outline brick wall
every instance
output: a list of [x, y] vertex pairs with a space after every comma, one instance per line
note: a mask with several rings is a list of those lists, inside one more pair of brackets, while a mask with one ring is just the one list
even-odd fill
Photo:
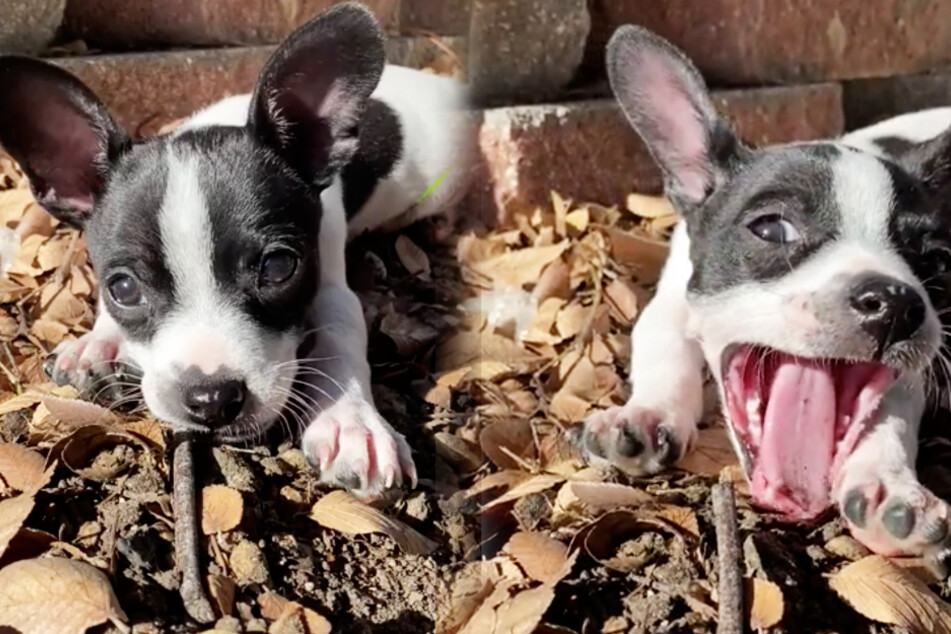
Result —
[[[476, 97], [487, 108], [479, 136], [483, 159], [482, 174], [470, 202], [483, 216], [508, 222], [512, 215], [546, 205], [552, 188], [576, 199], [618, 204], [629, 191], [659, 192], [662, 186], [658, 173], [635, 135], [624, 122], [610, 98], [604, 71], [604, 45], [615, 29], [625, 23], [641, 24], [672, 40], [692, 58], [714, 90], [717, 103], [745, 139], [753, 144], [828, 137], [910, 110], [951, 104], [951, 1], [940, 0], [474, 0], [470, 57]], [[514, 64], [482, 53], [482, 47], [502, 48], [520, 61], [504, 81], [494, 80]], [[519, 39], [520, 24], [529, 24], [530, 38]], [[475, 28], [480, 22], [492, 31], [486, 36]]]
[[[424, 67], [450, 48], [467, 61], [481, 152], [476, 186], [468, 200], [469, 210], [495, 222], [546, 204], [552, 187], [573, 198], [618, 204], [629, 191], [658, 192], [660, 178], [635, 134], [626, 126], [610, 96], [603, 70], [604, 43], [619, 24], [640, 23], [671, 39], [691, 56], [714, 89], [717, 102], [748, 142], [761, 143], [828, 137], [906, 111], [951, 103], [951, 0], [364, 0], [382, 21], [390, 37], [388, 52], [391, 62]], [[6, 0], [0, 22], [0, 50], [57, 55], [56, 61], [81, 76], [115, 110], [120, 121], [130, 130], [144, 135], [223, 96], [249, 90], [272, 45], [304, 21], [340, 0]]]

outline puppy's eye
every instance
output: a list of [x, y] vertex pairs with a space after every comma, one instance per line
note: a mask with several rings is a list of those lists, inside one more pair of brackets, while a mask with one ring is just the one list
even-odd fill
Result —
[[278, 251], [264, 256], [261, 263], [260, 272], [260, 279], [261, 283], [270, 285], [283, 283], [290, 279], [294, 274], [298, 265], [298, 259], [296, 255], [288, 251]]
[[771, 214], [758, 217], [747, 225], [748, 229], [756, 236], [764, 241], [781, 244], [787, 244], [799, 241], [801, 239], [801, 235], [797, 228], [789, 221], [777, 214]]
[[108, 290], [111, 297], [118, 305], [128, 308], [136, 307], [144, 304], [145, 300], [138, 282], [130, 276], [125, 274], [120, 274], [113, 277], [108, 284]]
[[929, 251], [925, 254], [926, 262], [926, 276], [945, 276], [951, 273], [951, 251], [944, 248], [936, 248]]

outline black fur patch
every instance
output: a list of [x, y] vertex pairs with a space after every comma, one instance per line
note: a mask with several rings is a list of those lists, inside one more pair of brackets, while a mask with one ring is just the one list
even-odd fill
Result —
[[343, 196], [347, 218], [351, 219], [364, 205], [370, 197], [379, 182], [387, 177], [401, 157], [404, 143], [402, 130], [399, 119], [394, 111], [382, 101], [370, 99], [359, 126], [359, 146], [356, 154], [342, 172]]

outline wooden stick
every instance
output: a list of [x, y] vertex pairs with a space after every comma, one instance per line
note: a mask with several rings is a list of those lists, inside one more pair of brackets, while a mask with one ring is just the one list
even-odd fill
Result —
[[716, 530], [719, 569], [718, 604], [718, 621], [717, 634], [744, 634], [744, 592], [743, 579], [740, 568], [741, 554], [733, 486], [728, 477], [722, 474], [719, 482], [712, 487], [712, 500]]
[[182, 574], [180, 592], [186, 612], [197, 622], [204, 624], [213, 622], [216, 618], [214, 610], [205, 593], [202, 581], [202, 569], [199, 549], [200, 540], [198, 514], [198, 500], [196, 494], [196, 476], [194, 468], [194, 450], [195, 440], [184, 435], [176, 434], [173, 458], [173, 502], [175, 517], [175, 538], [176, 560]]

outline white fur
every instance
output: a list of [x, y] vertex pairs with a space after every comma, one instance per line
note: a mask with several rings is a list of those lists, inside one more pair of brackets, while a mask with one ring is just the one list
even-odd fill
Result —
[[915, 143], [933, 139], [951, 127], [951, 107], [939, 107], [910, 113], [894, 117], [873, 125], [848, 133], [841, 138], [842, 142], [853, 147], [878, 155], [884, 154], [882, 148], [873, 142], [877, 139], [888, 137], [898, 137]]
[[[377, 185], [377, 189], [358, 214], [350, 220], [349, 236], [383, 227], [392, 230], [406, 225], [413, 221], [445, 210], [463, 194], [471, 176], [468, 168], [473, 147], [467, 124], [462, 115], [466, 100], [465, 85], [451, 79], [400, 66], [387, 65], [372, 98], [380, 100], [393, 109], [399, 118], [404, 145], [401, 157], [389, 175]], [[212, 125], [243, 126], [247, 121], [252, 95], [246, 94], [227, 98], [200, 111], [179, 127], [176, 133]], [[448, 174], [432, 195], [418, 205], [416, 200], [448, 169]], [[330, 188], [340, 189], [340, 183], [338, 179]]]

